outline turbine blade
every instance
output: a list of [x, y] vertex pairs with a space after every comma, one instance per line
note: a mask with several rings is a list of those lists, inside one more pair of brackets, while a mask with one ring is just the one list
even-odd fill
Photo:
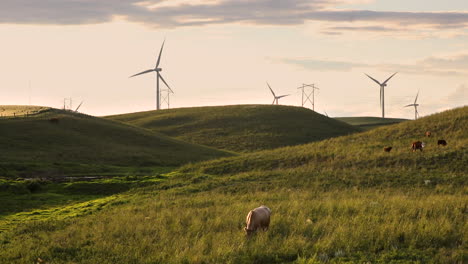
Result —
[[388, 79], [383, 82], [383, 84], [386, 84], [392, 77], [398, 73], [399, 72], [395, 72], [395, 73], [388, 78]]
[[419, 89], [418, 92], [414, 102], [414, 104], [416, 104], [418, 97], [419, 93]]
[[168, 88], [173, 94], [174, 92], [173, 91], [164, 79], [160, 73], [159, 76], [160, 78], [163, 82]]
[[287, 95], [283, 95], [276, 97], [278, 99], [291, 95], [289, 94]]
[[74, 112], [77, 112], [78, 110], [81, 106], [84, 101], [82, 101], [75, 110]]
[[277, 97], [275, 97], [272, 104], [274, 105], [276, 98]]
[[159, 68], [158, 67], [160, 63], [161, 56], [165, 42], [165, 40], [164, 40], [162, 45], [160, 51], [157, 61], [155, 68]]
[[276, 97], [276, 96], [272, 89], [268, 83], [267, 81], [267, 84], [270, 90], [274, 97]]
[[414, 104], [410, 104], [405, 106], [404, 107], [414, 106]]
[[151, 70], [147, 70], [133, 75], [128, 78], [130, 78], [140, 75], [148, 73], [154, 71], [154, 69], [149, 69]]
[[375, 82], [380, 86], [383, 85], [381, 83], [367, 74], [365, 74], [365, 75]]

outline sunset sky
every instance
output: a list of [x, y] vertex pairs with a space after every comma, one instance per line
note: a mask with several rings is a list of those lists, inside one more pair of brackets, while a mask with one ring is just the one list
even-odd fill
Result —
[[152, 0], [148, 1], [126, 0], [0, 0], [0, 34], [1, 38], [0, 61], [0, 105], [41, 105], [60, 108], [65, 97], [73, 97], [74, 107], [83, 100], [82, 112], [94, 115], [105, 115], [155, 109], [155, 74], [148, 74], [129, 79], [129, 76], [153, 67], [162, 42], [167, 39], [161, 60], [162, 74], [175, 93], [171, 98], [171, 107], [242, 104], [271, 104], [273, 98], [266, 84], [267, 80], [277, 94], [292, 94], [280, 100], [281, 104], [301, 106], [301, 94], [297, 88], [303, 83], [315, 83], [320, 89], [316, 94], [316, 111], [334, 116], [380, 116], [379, 99], [379, 87], [364, 75], [364, 72], [382, 81], [395, 72], [400, 72], [389, 82], [385, 91], [386, 117], [414, 118], [414, 110], [402, 106], [412, 103], [419, 89], [420, 116], [468, 104], [468, 0], [251, 0]]

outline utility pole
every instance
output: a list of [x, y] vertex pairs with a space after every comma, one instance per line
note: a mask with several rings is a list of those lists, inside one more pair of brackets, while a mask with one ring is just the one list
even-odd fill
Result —
[[[314, 85], [316, 84], [302, 84], [302, 86], [297, 88], [302, 90], [302, 98], [301, 103], [303, 108], [304, 106], [307, 102], [308, 101], [310, 102], [312, 106], [312, 110], [315, 111], [315, 89], [320, 89]], [[312, 88], [312, 91], [306, 92], [306, 89], [307, 87]], [[310, 98], [312, 95], [312, 101]]]
[[[168, 89], [162, 89], [160, 92], [161, 104], [162, 104], [166, 103], [167, 105], [167, 109], [171, 108], [170, 107], [170, 94], [173, 93], [172, 90]], [[167, 92], [165, 96], [163, 93], [165, 92]]]

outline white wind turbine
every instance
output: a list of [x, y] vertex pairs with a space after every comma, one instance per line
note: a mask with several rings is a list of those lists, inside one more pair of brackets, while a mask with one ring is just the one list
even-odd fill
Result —
[[380, 86], [380, 105], [382, 109], [382, 118], [385, 118], [385, 114], [384, 97], [384, 89], [387, 85], [387, 83], [393, 76], [397, 74], [397, 72], [396, 72], [392, 75], [386, 80], [382, 83], [381, 83], [372, 77], [366, 74], [365, 75], [375, 82]]
[[289, 96], [289, 94], [286, 95], [276, 96], [274, 92], [268, 83], [267, 81], [267, 84], [271, 92], [274, 97], [273, 103], [271, 104], [275, 104], [275, 101], [278, 106], [278, 99], [279, 99], [283, 97]]
[[419, 94], [419, 90], [416, 96], [415, 100], [413, 104], [406, 105], [405, 107], [407, 107], [414, 106], [415, 112], [415, 121], [418, 118], [419, 114], [417, 110], [417, 107], [420, 105], [418, 104], [417, 103], [418, 96]]
[[156, 110], [160, 110], [160, 95], [159, 80], [161, 79], [170, 91], [173, 93], [172, 89], [169, 86], [160, 73], [163, 69], [158, 67], [160, 63], [161, 56], [163, 49], [165, 41], [166, 40], [164, 40], [162, 45], [160, 51], [156, 64], [155, 68], [144, 71], [133, 75], [129, 77], [129, 78], [148, 73], [152, 72], [156, 72]]

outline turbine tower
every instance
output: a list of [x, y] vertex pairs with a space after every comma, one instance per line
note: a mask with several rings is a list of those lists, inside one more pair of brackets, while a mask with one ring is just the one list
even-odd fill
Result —
[[385, 114], [384, 97], [384, 90], [387, 85], [387, 83], [393, 76], [397, 74], [397, 72], [396, 72], [392, 75], [386, 80], [382, 83], [381, 83], [372, 77], [366, 74], [365, 75], [375, 82], [380, 86], [380, 105], [382, 109], [382, 118], [385, 118]]
[[418, 104], [417, 103], [418, 96], [419, 94], [419, 90], [416, 96], [415, 100], [413, 104], [406, 105], [405, 107], [407, 107], [414, 106], [415, 112], [415, 121], [418, 118], [419, 114], [417, 110], [417, 107], [420, 105]]
[[276, 96], [274, 92], [268, 83], [267, 81], [267, 84], [270, 90], [274, 97], [273, 103], [271, 104], [275, 104], [275, 101], [277, 106], [278, 104], [278, 99], [279, 99], [283, 97], [289, 96], [289, 94], [287, 95]]
[[162, 68], [159, 68], [160, 61], [165, 41], [166, 40], [164, 40], [159, 53], [155, 68], [153, 69], [146, 70], [142, 72], [133, 75], [128, 78], [131, 78], [140, 75], [152, 72], [156, 72], [156, 110], [160, 110], [161, 103], [160, 100], [160, 95], [159, 80], [160, 80], [166, 85], [169, 90], [173, 93], [172, 89], [169, 86], [162, 76], [160, 72], [162, 71]]

